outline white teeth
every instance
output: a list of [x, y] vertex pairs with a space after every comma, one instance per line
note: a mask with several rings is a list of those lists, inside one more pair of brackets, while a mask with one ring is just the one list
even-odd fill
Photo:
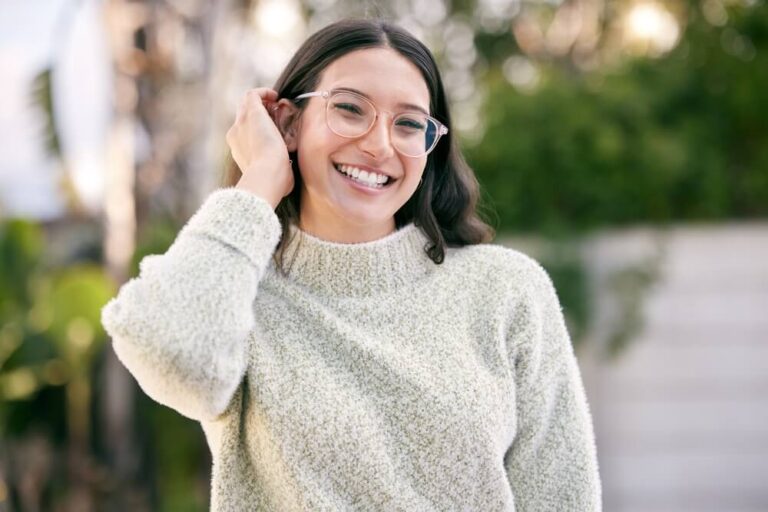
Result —
[[338, 168], [341, 172], [361, 182], [376, 188], [381, 188], [389, 179], [387, 176], [359, 169], [355, 167], [346, 165], [339, 165]]

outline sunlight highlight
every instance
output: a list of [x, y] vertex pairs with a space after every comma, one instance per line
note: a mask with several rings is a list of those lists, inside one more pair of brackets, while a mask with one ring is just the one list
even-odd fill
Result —
[[267, 0], [258, 3], [252, 14], [254, 23], [258, 29], [264, 33], [276, 38], [281, 38], [292, 32], [300, 22], [301, 18], [297, 5], [293, 2], [289, 2], [273, 0]]
[[635, 53], [649, 54], [657, 56], [669, 51], [677, 44], [680, 34], [680, 27], [675, 17], [662, 5], [656, 2], [641, 2], [631, 7], [624, 18], [624, 33], [626, 46]]

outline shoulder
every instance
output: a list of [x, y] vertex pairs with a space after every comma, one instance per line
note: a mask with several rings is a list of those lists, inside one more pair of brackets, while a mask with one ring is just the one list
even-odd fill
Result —
[[545, 312], [553, 308], [559, 309], [559, 302], [551, 278], [540, 262], [529, 255], [516, 249], [495, 244], [478, 244], [459, 248], [451, 248], [447, 253], [445, 262], [449, 267], [449, 271], [460, 283], [463, 291], [469, 292], [474, 299], [485, 305], [487, 312], [494, 311], [511, 323], [538, 322], [544, 318]]
[[546, 270], [536, 259], [516, 249], [495, 244], [476, 244], [448, 250], [446, 260], [459, 267], [480, 276], [504, 283], [516, 289], [528, 289], [539, 292], [544, 291], [552, 286], [551, 280]]
[[556, 296], [552, 281], [548, 273], [538, 261], [527, 254], [516, 249], [495, 244], [479, 244], [448, 249], [441, 274], [446, 281], [452, 283], [452, 289], [460, 288], [477, 299], [486, 303], [495, 302], [511, 308], [513, 304], [526, 304], [537, 310]]

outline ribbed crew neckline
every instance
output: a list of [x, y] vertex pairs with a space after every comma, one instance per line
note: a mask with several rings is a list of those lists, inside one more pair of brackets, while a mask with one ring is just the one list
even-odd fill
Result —
[[321, 295], [346, 296], [360, 297], [388, 292], [413, 282], [428, 273], [435, 264], [424, 251], [431, 240], [412, 222], [377, 240], [359, 243], [340, 243], [323, 240], [302, 230], [294, 224], [290, 224], [286, 234], [288, 238], [284, 258], [288, 278], [293, 281]]

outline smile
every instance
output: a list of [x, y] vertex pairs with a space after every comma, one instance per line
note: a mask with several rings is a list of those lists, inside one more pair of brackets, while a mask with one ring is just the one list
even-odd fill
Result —
[[387, 187], [395, 180], [386, 175], [359, 169], [356, 167], [350, 165], [334, 164], [335, 169], [339, 172], [355, 182], [373, 189], [379, 189]]

